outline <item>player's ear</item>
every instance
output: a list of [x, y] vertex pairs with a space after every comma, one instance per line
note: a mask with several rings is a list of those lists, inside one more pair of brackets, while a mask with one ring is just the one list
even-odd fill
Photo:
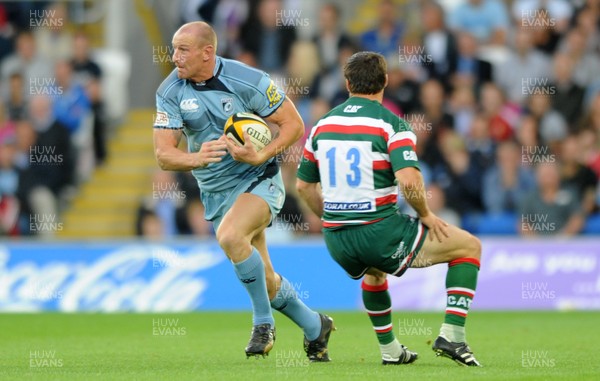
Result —
[[214, 52], [215, 50], [213, 45], [209, 44], [202, 49], [203, 53], [203, 59], [204, 61], [208, 61], [214, 56]]
[[345, 81], [345, 85], [348, 92], [350, 92], [350, 85], [348, 80], [346, 77]]
[[388, 84], [388, 74], [385, 74], [385, 79], [384, 88], [386, 88]]

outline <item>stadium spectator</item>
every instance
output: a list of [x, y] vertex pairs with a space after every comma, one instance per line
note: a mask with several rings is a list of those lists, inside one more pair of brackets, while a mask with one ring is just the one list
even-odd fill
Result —
[[583, 164], [591, 168], [595, 173], [598, 178], [600, 178], [600, 158], [599, 131], [589, 128], [581, 130], [577, 135]]
[[52, 61], [62, 60], [72, 56], [73, 52], [73, 35], [68, 29], [68, 14], [67, 3], [58, 1], [51, 4], [42, 12], [43, 20], [38, 20], [39, 26], [34, 29], [34, 37], [40, 54]]
[[254, 61], [259, 68], [272, 74], [283, 69], [289, 58], [291, 47], [296, 38], [296, 30], [294, 26], [283, 26], [282, 17], [283, 17], [281, 0], [260, 0], [256, 10], [256, 14], [251, 16], [241, 30], [241, 43], [243, 51], [248, 55], [250, 60]]
[[36, 138], [36, 133], [32, 126], [31, 118], [17, 122], [16, 131], [16, 151], [14, 157], [14, 163], [20, 173], [28, 168], [30, 161], [30, 155], [31, 147], [35, 144]]
[[24, 91], [24, 79], [20, 72], [15, 72], [10, 75], [8, 83], [8, 95], [6, 105], [9, 119], [16, 121], [26, 119], [27, 115], [27, 100]]
[[539, 124], [539, 134], [541, 139], [541, 143], [547, 145], [552, 146], [558, 144], [558, 142], [566, 136], [568, 132], [568, 126], [565, 120], [561, 114], [552, 108], [552, 103], [550, 96], [542, 92], [537, 92], [529, 97], [528, 110], [530, 114], [536, 118]]
[[325, 73], [336, 70], [339, 63], [338, 59], [341, 49], [346, 46], [350, 46], [354, 45], [350, 37], [340, 24], [341, 9], [335, 3], [327, 3], [322, 6], [319, 13], [319, 31], [313, 36], [312, 40], [316, 45], [318, 50], [320, 61], [321, 71]]
[[313, 98], [322, 98], [333, 106], [340, 104], [347, 99], [347, 92], [345, 88], [345, 84], [343, 74], [341, 68], [346, 59], [355, 53], [356, 46], [347, 45], [340, 48], [338, 59], [338, 65], [335, 70], [327, 72], [322, 71], [315, 77], [315, 81], [312, 85], [313, 90], [311, 94]]
[[[32, 126], [36, 136], [35, 143], [30, 146], [27, 154], [29, 159], [28, 166], [21, 174], [18, 194], [22, 206], [22, 211], [27, 214], [57, 216], [61, 208], [61, 203], [66, 192], [73, 183], [73, 167], [75, 162], [72, 153], [71, 142], [67, 128], [58, 121], [52, 111], [51, 99], [47, 96], [37, 95], [30, 100], [29, 111]], [[19, 125], [18, 129], [25, 128], [26, 125]]]
[[19, 175], [18, 171], [14, 165], [14, 159], [16, 148], [15, 136], [10, 138], [6, 139], [0, 139], [0, 236], [7, 235], [16, 235], [18, 231], [17, 226], [19, 211], [19, 203], [16, 195], [19, 179]]
[[85, 89], [88, 98], [90, 102], [91, 111], [93, 116], [93, 143], [96, 163], [99, 164], [103, 163], [107, 155], [106, 148], [106, 129], [107, 127], [101, 83], [102, 73], [100, 66], [95, 62], [91, 56], [88, 36], [84, 33], [76, 33], [74, 41], [74, 54], [71, 63], [76, 81], [82, 84]]
[[39, 83], [44, 83], [53, 79], [52, 63], [38, 52], [33, 35], [30, 31], [21, 31], [16, 38], [16, 51], [12, 54], [4, 59], [0, 68], [0, 75], [3, 82], [8, 80], [12, 73], [20, 72], [25, 80], [23, 82], [23, 91], [28, 97], [32, 91], [32, 87]]
[[273, 76], [276, 85], [284, 90], [286, 94], [295, 104], [303, 120], [306, 121], [310, 119], [310, 102], [309, 95], [310, 85], [313, 83], [319, 71], [319, 60], [317, 47], [313, 42], [304, 40], [293, 42], [290, 52], [290, 56], [281, 77], [277, 75]]
[[561, 0], [515, 0], [512, 4], [512, 14], [516, 24], [521, 26], [526, 25], [540, 25], [535, 23], [535, 19], [541, 16], [550, 21], [549, 25], [542, 24], [542, 26], [553, 27], [560, 33], [564, 32], [569, 26], [570, 21], [573, 14], [573, 7], [569, 1]]
[[496, 151], [496, 161], [494, 166], [486, 171], [483, 178], [483, 182], [482, 193], [484, 206], [486, 211], [491, 213], [516, 212], [518, 207], [522, 204], [525, 196], [535, 188], [535, 181], [533, 173], [529, 167], [523, 165], [520, 146], [515, 142], [510, 139], [499, 144]]
[[464, 138], [468, 135], [471, 124], [474, 117], [477, 112], [477, 105], [474, 92], [471, 86], [462, 85], [462, 86], [455, 87], [450, 96], [448, 104], [449, 104], [449, 113], [454, 116], [454, 130]]
[[517, 30], [515, 37], [515, 50], [511, 51], [507, 60], [498, 66], [494, 73], [495, 82], [502, 88], [510, 101], [523, 105], [528, 95], [533, 93], [536, 87], [546, 84], [549, 80], [551, 71], [547, 56], [533, 49], [533, 44], [532, 37], [526, 29], [522, 28]]
[[578, 198], [577, 191], [570, 187], [561, 187], [559, 168], [553, 163], [541, 163], [536, 168], [536, 175], [537, 189], [527, 195], [519, 207], [519, 214], [518, 231], [524, 236], [552, 235], [573, 236], [580, 232], [584, 223], [584, 216]]
[[451, 201], [450, 208], [462, 215], [468, 213], [479, 212], [482, 210], [481, 193], [481, 183], [483, 175], [482, 168], [471, 157], [464, 141], [458, 134], [452, 131], [448, 131], [440, 136], [440, 148], [444, 160], [443, 165], [439, 165], [433, 168], [432, 181], [436, 183], [443, 189], [447, 199]]
[[89, 37], [83, 32], [79, 32], [74, 36], [73, 43], [73, 52], [71, 60], [71, 65], [77, 81], [82, 84], [86, 84], [92, 80], [100, 80], [102, 77], [102, 70], [92, 57], [90, 47]]
[[177, 210], [183, 207], [186, 195], [182, 193], [179, 184], [176, 180], [174, 173], [169, 171], [157, 170], [152, 177], [152, 197], [148, 198], [143, 201], [142, 209], [150, 210], [156, 214], [161, 220], [163, 233], [165, 237], [171, 237], [178, 234], [177, 224], [176, 220]]
[[514, 129], [519, 119], [521, 110], [518, 105], [506, 101], [505, 96], [501, 89], [495, 84], [490, 82], [483, 85], [480, 93], [481, 109], [483, 114], [489, 120], [490, 136], [497, 142], [506, 140], [512, 137], [514, 133]]
[[398, 52], [398, 48], [401, 44], [404, 34], [404, 26], [399, 22], [400, 18], [397, 15], [397, 8], [392, 0], [380, 0], [377, 7], [377, 12], [378, 16], [374, 28], [363, 33], [360, 37], [360, 44], [363, 50], [377, 52], [387, 57], [397, 57]]
[[142, 237], [154, 240], [164, 239], [164, 232], [163, 223], [159, 216], [155, 212], [151, 210], [141, 210], [138, 214], [136, 221], [136, 235]]
[[582, 28], [576, 27], [568, 32], [561, 45], [560, 51], [568, 55], [574, 61], [573, 81], [580, 86], [584, 88], [594, 81], [600, 79], [600, 59], [597, 52], [589, 52], [587, 49], [587, 42], [589, 37]]
[[447, 130], [452, 129], [454, 122], [454, 117], [447, 112], [443, 85], [439, 81], [433, 80], [427, 80], [421, 85], [419, 95], [420, 107], [416, 112], [421, 120], [428, 126], [430, 126], [430, 134], [423, 143], [423, 150], [419, 157], [421, 161], [426, 163], [432, 168], [444, 162], [438, 147], [438, 138]]
[[448, 23], [451, 29], [455, 30], [463, 30], [467, 31], [475, 36], [480, 44], [503, 45], [505, 40], [510, 21], [506, 7], [503, 2], [496, 0], [464, 0], [449, 14]]
[[4, 4], [0, 3], [0, 61], [10, 54], [11, 54], [14, 48], [14, 38], [15, 30], [8, 18], [8, 13]]
[[478, 49], [478, 44], [474, 35], [466, 31], [458, 32], [457, 42], [458, 52], [454, 61], [451, 63], [452, 73], [451, 83], [455, 86], [465, 85], [472, 86], [477, 92], [481, 85], [492, 80], [492, 65], [488, 62], [477, 57]]
[[586, 113], [584, 114], [579, 123], [579, 128], [582, 129], [590, 128], [600, 133], [600, 91], [594, 97]]
[[53, 110], [56, 117], [59, 122], [66, 126], [71, 134], [76, 134], [82, 126], [90, 111], [90, 103], [85, 91], [81, 85], [75, 81], [73, 74], [73, 69], [70, 62], [62, 60], [56, 63], [55, 69], [56, 83], [56, 94], [60, 96], [55, 97], [53, 104]]
[[428, 73], [428, 77], [440, 80], [445, 86], [449, 86], [450, 76], [458, 53], [456, 39], [453, 33], [449, 31], [445, 24], [445, 16], [444, 11], [440, 4], [434, 1], [428, 1], [421, 7], [421, 22], [424, 30], [423, 39], [424, 52], [431, 62], [424, 63], [424, 67]]
[[400, 108], [402, 115], [410, 114], [418, 109], [419, 105], [418, 97], [419, 89], [419, 84], [406, 68], [399, 64], [394, 64], [393, 60], [388, 67], [388, 85], [384, 91], [384, 97], [389, 100], [395, 103], [396, 106]]
[[434, 214], [443, 220], [450, 224], [460, 227], [461, 223], [460, 215], [455, 211], [449, 208], [446, 203], [446, 198], [444, 192], [441, 187], [434, 183], [430, 183], [427, 187], [426, 195], [429, 207]]
[[204, 206], [199, 198], [193, 200], [189, 202], [184, 210], [187, 221], [189, 228], [189, 233], [187, 234], [191, 234], [195, 237], [204, 238], [212, 237], [213, 239], [215, 234], [212, 222], [204, 220], [205, 210]]
[[11, 140], [15, 138], [16, 130], [16, 126], [14, 122], [8, 118], [7, 111], [5, 107], [0, 103], [0, 143], [5, 141], [11, 139]]
[[551, 86], [555, 93], [552, 97], [552, 107], [563, 116], [568, 123], [570, 131], [573, 131], [581, 115], [583, 109], [584, 89], [578, 85], [573, 80], [573, 73], [574, 67], [572, 59], [567, 55], [563, 53], [559, 53], [554, 56], [553, 64], [554, 72], [554, 82]]
[[567, 31], [572, 15], [573, 9], [571, 4], [567, 1], [563, 0], [517, 0], [513, 3], [512, 12], [516, 27], [526, 28], [532, 36], [533, 46], [542, 52], [548, 54], [553, 54], [557, 47], [561, 37]]
[[598, 178], [594, 172], [588, 167], [582, 164], [583, 159], [581, 155], [580, 149], [576, 135], [571, 135], [562, 141], [558, 164], [560, 169], [562, 187], [572, 187], [576, 189], [582, 210], [586, 215], [592, 213], [595, 208], [595, 199], [596, 187], [598, 182]]
[[518, 141], [524, 149], [528, 147], [536, 147], [541, 145], [540, 138], [538, 122], [536, 118], [531, 115], [523, 115], [518, 124], [517, 133], [516, 137]]
[[573, 24], [587, 35], [587, 51], [591, 53], [600, 53], [600, 3], [596, 0], [591, 0], [582, 8], [577, 11], [573, 19], [574, 20]]
[[466, 146], [472, 161], [482, 172], [486, 170], [491, 166], [494, 159], [496, 144], [490, 134], [490, 124], [489, 119], [482, 114], [476, 114], [473, 119], [468, 133], [464, 140], [465, 140]]
[[[181, 205], [175, 210], [175, 218], [178, 235], [197, 235], [203, 237], [212, 234], [212, 224], [204, 220], [204, 208], [200, 201], [200, 192], [196, 181], [191, 172], [175, 172], [175, 180], [177, 184], [177, 189], [182, 193], [177, 193], [181, 199]], [[202, 212], [196, 216], [196, 212]]]

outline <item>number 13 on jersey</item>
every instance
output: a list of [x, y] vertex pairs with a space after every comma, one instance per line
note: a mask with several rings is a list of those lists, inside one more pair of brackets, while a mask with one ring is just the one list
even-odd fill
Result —
[[343, 199], [353, 198], [349, 193], [356, 193], [356, 188], [369, 189], [373, 189], [373, 155], [371, 147], [372, 142], [358, 141], [350, 141], [318, 140], [317, 158], [319, 162], [319, 169], [324, 193], [334, 194], [338, 197], [342, 196]]

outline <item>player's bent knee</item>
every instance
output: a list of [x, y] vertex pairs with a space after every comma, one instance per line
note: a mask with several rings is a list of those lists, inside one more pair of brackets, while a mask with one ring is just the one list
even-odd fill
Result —
[[374, 286], [378, 286], [384, 284], [386, 280], [387, 276], [387, 274], [379, 270], [377, 270], [372, 268], [368, 270], [363, 279], [366, 284]]
[[468, 257], [480, 259], [481, 258], [481, 254], [482, 248], [481, 241], [476, 237], [472, 235], [471, 234], [469, 240]]
[[231, 259], [235, 260], [236, 259], [231, 257], [232, 253], [236, 251], [235, 248], [243, 246], [244, 238], [237, 233], [234, 229], [229, 228], [225, 226], [221, 226], [217, 232], [216, 238], [220, 246]]

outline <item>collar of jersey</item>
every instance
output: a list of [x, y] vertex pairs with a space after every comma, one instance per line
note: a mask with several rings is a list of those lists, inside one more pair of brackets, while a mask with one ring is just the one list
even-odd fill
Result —
[[222, 61], [221, 61], [220, 57], [216, 57], [216, 61], [215, 70], [212, 77], [202, 83], [196, 83], [188, 80], [188, 83], [196, 90], [202, 91], [209, 90], [215, 90], [220, 89], [223, 87], [222, 83], [217, 79], [222, 69], [223, 65]]

